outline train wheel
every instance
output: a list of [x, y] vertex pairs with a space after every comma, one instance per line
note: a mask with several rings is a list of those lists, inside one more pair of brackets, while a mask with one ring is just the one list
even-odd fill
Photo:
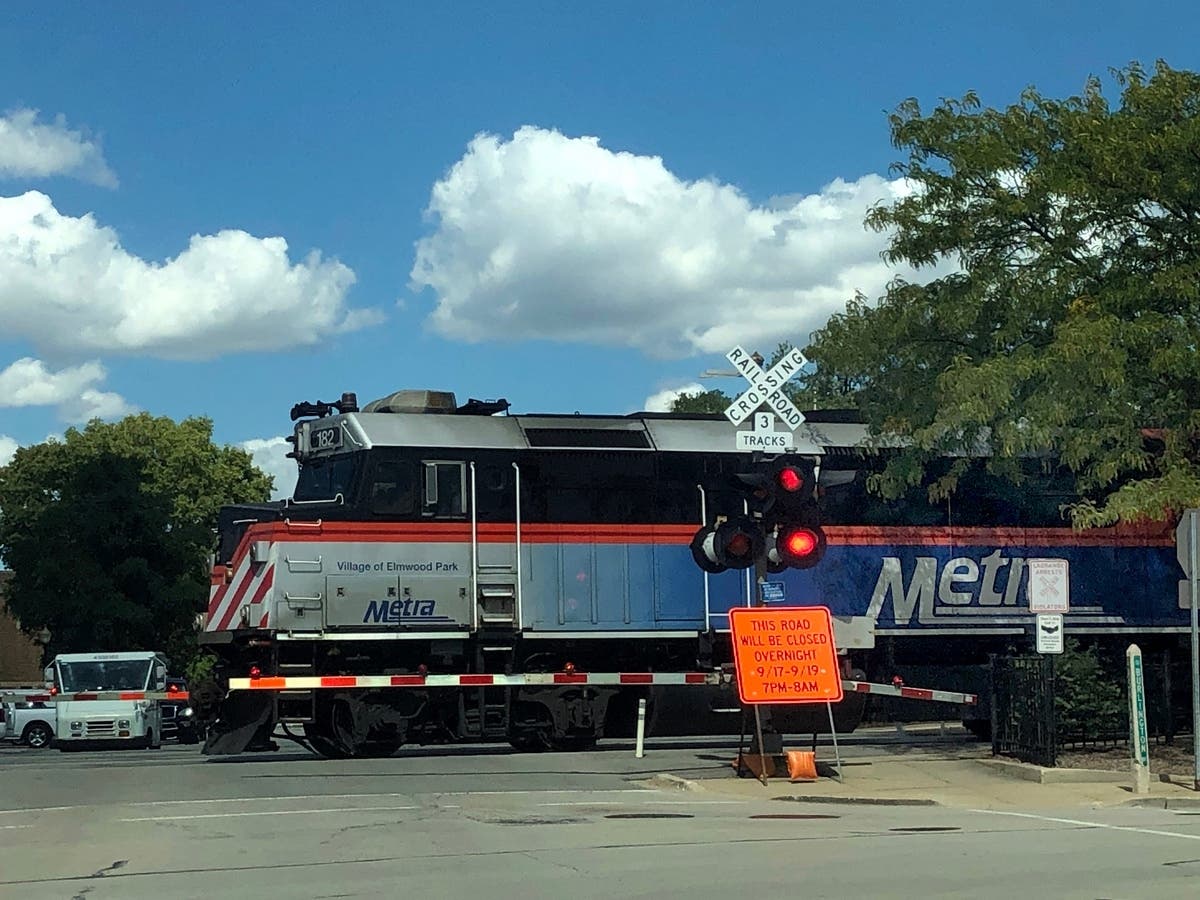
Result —
[[332, 735], [333, 742], [344, 752], [346, 757], [359, 758], [379, 758], [392, 756], [403, 744], [403, 739], [397, 737], [367, 738], [367, 728], [360, 728], [355, 720], [355, 707], [349, 702], [343, 700], [334, 702], [331, 713]]
[[350, 756], [339, 745], [326, 734], [318, 729], [315, 725], [305, 724], [304, 729], [305, 738], [314, 751], [324, 758], [333, 759], [344, 759]]

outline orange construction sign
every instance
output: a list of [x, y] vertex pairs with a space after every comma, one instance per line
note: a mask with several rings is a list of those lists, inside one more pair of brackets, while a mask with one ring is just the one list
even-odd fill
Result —
[[827, 607], [751, 608], [733, 608], [729, 613], [739, 694], [743, 703], [774, 703], [778, 704], [840, 702], [843, 698], [843, 687], [834, 643], [831, 613]]

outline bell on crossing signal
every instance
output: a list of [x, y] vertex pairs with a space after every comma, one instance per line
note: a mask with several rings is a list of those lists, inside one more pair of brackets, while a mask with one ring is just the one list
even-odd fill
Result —
[[716, 525], [707, 525], [698, 530], [690, 543], [690, 547], [694, 560], [699, 567], [710, 574], [718, 574], [727, 570], [727, 567], [718, 561], [718, 555], [716, 549]]
[[718, 574], [728, 569], [745, 569], [751, 567], [765, 550], [765, 536], [760, 525], [749, 518], [740, 517], [727, 520], [718, 524], [705, 526], [697, 531], [690, 544], [693, 557], [699, 567], [712, 574]]
[[766, 543], [766, 559], [765, 564], [767, 572], [771, 574], [779, 574], [786, 570], [789, 566], [787, 562], [783, 560], [777, 546], [777, 533], [773, 532], [767, 536]]

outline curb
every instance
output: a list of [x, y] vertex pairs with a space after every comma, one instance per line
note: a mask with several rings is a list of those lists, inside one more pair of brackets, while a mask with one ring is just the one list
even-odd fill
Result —
[[698, 782], [668, 773], [660, 773], [651, 777], [647, 782], [651, 787], [667, 790], [688, 791], [703, 791], [704, 789]]
[[1127, 783], [1131, 777], [1128, 772], [1071, 768], [1048, 768], [1016, 761], [992, 759], [976, 760], [981, 765], [1002, 776], [1044, 784]]
[[1179, 798], [1143, 797], [1122, 802], [1119, 806], [1127, 808], [1146, 808], [1172, 810], [1200, 810], [1200, 798]]
[[786, 795], [769, 798], [776, 801], [821, 804], [835, 804], [881, 806], [908, 806], [931, 807], [942, 806], [937, 801], [926, 798], [880, 798], [850, 797]]

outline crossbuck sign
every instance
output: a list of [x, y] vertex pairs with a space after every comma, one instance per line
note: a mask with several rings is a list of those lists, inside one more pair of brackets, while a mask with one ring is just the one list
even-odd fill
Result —
[[731, 403], [724, 413], [734, 426], [739, 425], [765, 403], [776, 413], [791, 430], [798, 428], [805, 420], [803, 415], [782, 391], [783, 385], [798, 373], [808, 360], [799, 349], [792, 349], [768, 371], [764, 371], [742, 347], [736, 346], [725, 356], [750, 383], [750, 387]]

